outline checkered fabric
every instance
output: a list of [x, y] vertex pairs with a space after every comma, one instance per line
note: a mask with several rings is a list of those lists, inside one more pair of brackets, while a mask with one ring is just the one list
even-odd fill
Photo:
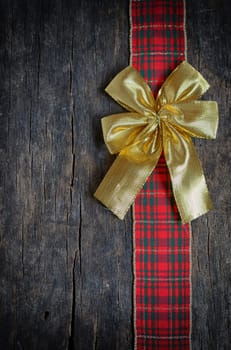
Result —
[[[173, 195], [168, 171], [163, 155], [156, 168], [135, 200], [134, 209], [134, 314], [135, 346], [137, 350], [149, 349], [170, 350], [168, 349], [186, 350], [190, 349], [191, 310], [190, 303], [191, 299], [190, 292], [190, 227], [181, 223]], [[131, 42], [131, 64], [139, 71], [156, 94], [164, 80], [168, 75], [185, 57], [184, 0], [130, 0]]]

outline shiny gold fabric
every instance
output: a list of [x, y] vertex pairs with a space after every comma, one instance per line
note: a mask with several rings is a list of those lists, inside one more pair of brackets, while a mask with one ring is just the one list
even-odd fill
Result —
[[108, 116], [102, 119], [102, 128], [105, 142], [111, 154], [120, 153], [96, 191], [94, 196], [122, 220], [137, 194], [155, 167], [163, 150], [170, 174], [176, 203], [183, 223], [188, 222], [203, 214], [212, 208], [212, 203], [209, 195], [202, 168], [192, 141], [190, 137], [197, 137], [211, 139], [215, 138], [218, 124], [218, 112], [217, 103], [212, 101], [197, 101], [209, 87], [205, 79], [188, 63], [184, 61], [170, 74], [161, 87], [155, 100], [151, 90], [139, 73], [133, 67], [129, 66], [119, 73], [105, 89], [108, 94], [129, 112], [122, 113]]

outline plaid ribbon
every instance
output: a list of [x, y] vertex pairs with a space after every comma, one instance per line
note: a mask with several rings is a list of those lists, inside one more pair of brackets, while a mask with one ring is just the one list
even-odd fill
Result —
[[[181, 223], [172, 192], [170, 178], [163, 155], [156, 168], [137, 197], [134, 206], [134, 314], [135, 346], [136, 350], [151, 349], [167, 350], [171, 349], [184, 350], [190, 349], [191, 320], [190, 260], [190, 227]], [[140, 72], [156, 94], [164, 80], [169, 74], [185, 57], [184, 0], [130, 0], [131, 42], [131, 64]]]

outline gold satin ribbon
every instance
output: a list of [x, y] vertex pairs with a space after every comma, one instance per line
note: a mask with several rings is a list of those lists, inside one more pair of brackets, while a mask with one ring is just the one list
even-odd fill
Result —
[[104, 139], [111, 154], [120, 153], [112, 165], [94, 195], [100, 201], [122, 220], [138, 193], [155, 167], [163, 150], [170, 174], [174, 196], [183, 224], [190, 221], [212, 209], [212, 204], [205, 180], [201, 164], [191, 139], [193, 137], [211, 139], [215, 138], [218, 124], [218, 110], [217, 103], [213, 101], [200, 101], [196, 100], [208, 89], [209, 85], [202, 75], [184, 60], [167, 78], [160, 89], [155, 100], [150, 88], [138, 72], [132, 66], [128, 66], [115, 77], [105, 90], [109, 95], [129, 112], [112, 115], [102, 118], [102, 124]]

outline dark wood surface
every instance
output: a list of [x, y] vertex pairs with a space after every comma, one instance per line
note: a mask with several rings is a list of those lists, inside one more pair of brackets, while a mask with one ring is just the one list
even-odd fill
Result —
[[216, 141], [196, 141], [197, 149], [200, 155], [208, 184], [213, 200], [216, 209], [192, 223], [192, 279], [193, 296], [192, 300], [193, 342], [193, 350], [206, 349], [226, 350], [231, 349], [231, 227], [231, 159], [230, 155], [231, 149], [230, 104], [231, 82], [231, 51], [230, 47], [231, 39], [231, 1], [202, 0], [204, 1], [188, 1], [187, 12], [188, 59], [193, 65], [199, 69], [209, 82], [211, 87], [203, 98], [218, 101], [220, 117], [218, 134]]
[[[1, 65], [0, 104], [0, 350], [7, 350], [65, 350], [127, 350], [132, 349], [133, 339], [132, 298], [132, 221], [130, 212], [124, 221], [120, 221], [98, 203], [92, 195], [113, 160], [104, 146], [100, 124], [101, 117], [112, 112], [119, 112], [120, 108], [102, 90], [115, 74], [129, 63], [129, 32], [128, 1], [120, 0], [68, 1], [36, 0], [0, 0], [0, 60]], [[231, 6], [228, 0], [187, 1], [188, 60], [210, 81], [211, 88], [204, 98], [218, 100], [220, 112], [220, 126], [216, 141], [195, 141], [215, 205], [215, 210], [195, 221], [192, 226], [193, 336], [193, 350], [227, 350], [231, 348], [231, 261], [230, 214], [230, 71], [231, 67], [230, 42], [230, 20]]]

